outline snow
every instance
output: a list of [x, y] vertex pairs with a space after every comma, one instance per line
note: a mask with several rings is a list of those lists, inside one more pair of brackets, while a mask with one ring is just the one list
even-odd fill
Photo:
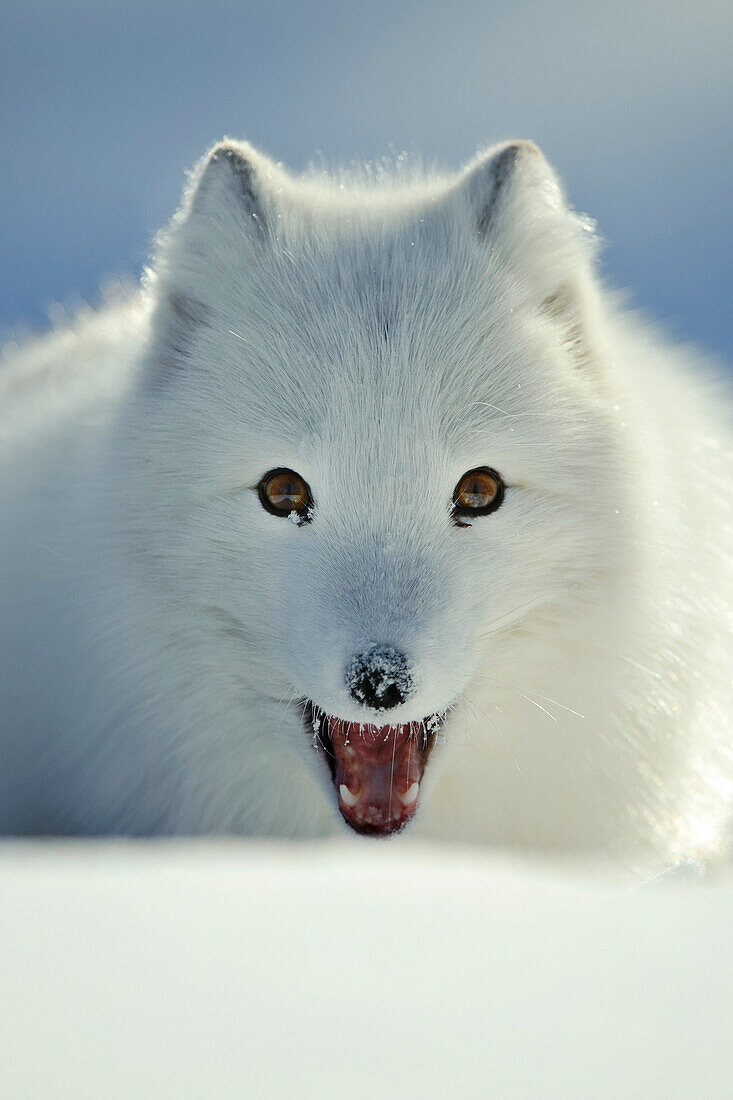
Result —
[[0, 1094], [10, 1097], [138, 1098], [395, 1097], [482, 1096], [497, 1100], [639, 1100], [730, 1097], [733, 986], [730, 969], [733, 892], [730, 878], [633, 885], [588, 866], [535, 863], [454, 848], [356, 841], [318, 844], [231, 842], [6, 843], [0, 850], [0, 1030]]

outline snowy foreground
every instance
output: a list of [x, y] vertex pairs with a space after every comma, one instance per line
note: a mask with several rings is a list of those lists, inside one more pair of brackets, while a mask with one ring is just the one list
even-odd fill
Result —
[[733, 1097], [733, 892], [730, 879], [691, 881], [681, 878], [633, 887], [583, 868], [522, 862], [449, 848], [353, 843], [323, 845], [90, 843], [84, 844], [10, 843], [0, 849], [0, 1029], [0, 1096], [11, 1098], [166, 1100], [284, 1097], [486, 1097], [492, 1100], [634, 1100], [712, 1100]]

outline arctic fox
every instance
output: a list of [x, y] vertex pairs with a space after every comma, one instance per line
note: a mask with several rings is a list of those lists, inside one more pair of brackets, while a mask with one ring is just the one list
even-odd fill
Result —
[[411, 835], [544, 850], [600, 851], [642, 864], [711, 857], [722, 850], [731, 795], [731, 435], [722, 387], [697, 357], [668, 344], [599, 284], [592, 226], [567, 208], [556, 176], [533, 143], [515, 142], [490, 149], [455, 176], [296, 178], [244, 142], [218, 144], [198, 167], [138, 293], [10, 355], [2, 372], [1, 742], [0, 829], [9, 834], [247, 834], [312, 838], [348, 829], [373, 836]]

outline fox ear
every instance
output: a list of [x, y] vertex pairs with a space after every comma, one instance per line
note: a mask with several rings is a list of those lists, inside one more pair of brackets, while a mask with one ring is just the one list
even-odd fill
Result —
[[508, 264], [520, 272], [524, 281], [530, 280], [543, 294], [555, 294], [559, 282], [564, 282], [573, 273], [590, 273], [595, 247], [592, 223], [576, 214], [565, 202], [558, 178], [536, 145], [528, 141], [515, 141], [489, 150], [468, 166], [458, 186], [467, 201], [476, 234]]
[[236, 270], [249, 243], [260, 246], [271, 234], [271, 227], [275, 226], [272, 180], [284, 175], [274, 163], [247, 143], [226, 140], [215, 145], [193, 170], [180, 207], [169, 226], [157, 236], [153, 267], [158, 275], [170, 275], [176, 285], [188, 293], [204, 284], [208, 277], [229, 267]]
[[557, 177], [537, 146], [527, 141], [516, 141], [488, 150], [469, 166], [458, 186], [466, 198], [475, 233], [486, 246], [490, 259], [515, 272], [530, 305], [557, 328], [561, 340], [578, 360], [592, 358], [588, 319], [590, 312], [596, 308], [596, 294], [593, 268], [596, 246], [592, 222], [576, 214], [566, 203]]
[[[152, 376], [156, 386], [164, 379], [177, 372], [188, 357], [196, 335], [213, 324], [211, 299], [226, 302], [226, 294], [235, 296], [246, 280], [248, 271], [270, 235], [270, 228], [275, 222], [268, 183], [279, 170], [270, 160], [247, 144], [225, 140], [218, 144], [202, 159], [194, 170], [180, 208], [168, 228], [158, 235], [153, 265], [148, 273], [149, 285], [155, 288], [157, 316], [153, 354], [155, 366]], [[218, 294], [215, 298], [211, 293], [212, 286], [218, 286]]]
[[244, 222], [254, 237], [263, 239], [268, 231], [266, 211], [260, 184], [260, 176], [268, 172], [266, 159], [245, 143], [237, 143], [225, 140], [215, 146], [203, 160], [193, 175], [193, 182], [184, 205], [184, 219], [191, 223], [200, 218], [207, 222], [213, 219], [219, 220], [233, 217]]
[[[490, 238], [500, 227], [500, 223], [517, 215], [524, 199], [531, 198], [549, 200], [555, 205], [562, 203], [558, 181], [537, 146], [530, 141], [513, 141], [487, 151], [468, 167], [463, 184], [470, 203], [476, 229], [481, 238]], [[529, 192], [537, 192], [533, 197]]]

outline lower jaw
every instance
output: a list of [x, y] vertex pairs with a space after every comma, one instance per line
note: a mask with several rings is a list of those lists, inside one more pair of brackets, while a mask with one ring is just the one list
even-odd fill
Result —
[[443, 719], [435, 714], [421, 721], [398, 725], [382, 725], [350, 723], [325, 714], [310, 701], [303, 704], [304, 719], [313, 736], [314, 747], [324, 758], [330, 771], [341, 816], [350, 828], [361, 835], [388, 837], [402, 830], [414, 816], [418, 808], [421, 781], [434, 740], [434, 735]]

